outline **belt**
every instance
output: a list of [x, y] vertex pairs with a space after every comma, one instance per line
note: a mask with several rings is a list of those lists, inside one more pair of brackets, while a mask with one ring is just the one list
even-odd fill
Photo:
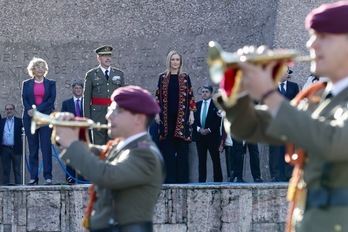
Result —
[[346, 188], [344, 189], [324, 189], [308, 190], [306, 205], [306, 210], [312, 208], [320, 208], [325, 209], [331, 206], [348, 206], [348, 189]]
[[14, 147], [14, 145], [2, 145], [2, 147], [4, 147], [13, 149]]
[[153, 223], [151, 222], [142, 222], [140, 223], [134, 223], [123, 225], [116, 225], [108, 228], [96, 230], [92, 230], [89, 232], [153, 232]]
[[96, 105], [110, 105], [112, 102], [110, 98], [91, 98], [91, 104]]

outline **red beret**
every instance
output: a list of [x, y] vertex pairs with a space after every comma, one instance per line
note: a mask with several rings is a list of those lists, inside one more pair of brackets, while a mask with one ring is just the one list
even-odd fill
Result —
[[305, 21], [305, 25], [307, 29], [314, 29], [317, 33], [322, 33], [343, 34], [348, 33], [348, 1], [340, 1], [334, 3], [328, 4], [324, 4], [317, 8], [311, 11], [307, 16]]
[[148, 115], [154, 115], [160, 112], [159, 106], [153, 97], [150, 92], [138, 86], [127, 86], [121, 87], [116, 89], [111, 96], [111, 100], [116, 102], [118, 106], [135, 113], [142, 113]]

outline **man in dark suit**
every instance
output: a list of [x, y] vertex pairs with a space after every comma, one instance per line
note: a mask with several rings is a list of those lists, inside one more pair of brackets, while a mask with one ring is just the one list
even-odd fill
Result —
[[[64, 112], [68, 112], [72, 113], [76, 116], [79, 117], [83, 117], [83, 96], [82, 98], [83, 90], [83, 82], [79, 81], [75, 81], [72, 85], [72, 89], [73, 97], [62, 102], [62, 106], [61, 111]], [[66, 164], [66, 170], [69, 174], [66, 174], [66, 179], [68, 184], [74, 184], [76, 179], [83, 181], [85, 181], [85, 180], [82, 176], [78, 175], [77, 174], [75, 170], [70, 166]]]
[[[84, 116], [91, 119], [95, 122], [99, 122], [102, 124], [106, 124], [105, 116], [107, 112], [107, 108], [111, 103], [110, 97], [114, 90], [115, 90], [119, 87], [124, 86], [124, 72], [111, 66], [112, 60], [112, 53], [113, 47], [106, 45], [96, 49], [95, 51], [97, 54], [97, 59], [100, 64], [99, 66], [87, 72], [86, 74], [84, 86], [84, 102], [83, 106]], [[93, 144], [104, 145], [108, 141], [107, 130], [93, 130]]]
[[[100, 146], [88, 146], [83, 142], [79, 140], [79, 128], [56, 127], [57, 140], [65, 149], [61, 155], [62, 160], [68, 163], [93, 183], [96, 194], [95, 202], [86, 208], [94, 210], [88, 210], [85, 216], [85, 225], [92, 231], [132, 231], [153, 232], [153, 227], [152, 223], [155, 206], [164, 180], [164, 162], [159, 150], [152, 140], [147, 131], [156, 114], [160, 113], [160, 108], [150, 92], [136, 86], [126, 86], [115, 90], [112, 96], [112, 103], [106, 116], [110, 125], [108, 132], [109, 136], [115, 140], [110, 141], [104, 148]], [[71, 120], [73, 115], [65, 113], [58, 113], [56, 117], [60, 120]]]
[[[292, 170], [292, 166], [286, 163], [284, 158], [285, 152], [285, 145], [269, 145], [269, 162], [271, 178], [271, 182], [288, 181], [291, 176]], [[278, 90], [284, 97], [290, 101], [299, 93], [299, 87], [297, 83], [289, 81], [290, 77], [293, 72], [288, 66], [287, 72], [283, 75], [281, 80], [279, 83]]]
[[221, 168], [219, 147], [221, 140], [220, 132], [221, 118], [218, 114], [218, 110], [214, 104], [211, 98], [213, 93], [213, 87], [209, 85], [204, 85], [201, 90], [202, 98], [203, 100], [196, 103], [197, 109], [194, 115], [195, 119], [193, 129], [193, 139], [196, 143], [197, 151], [199, 159], [199, 182], [206, 182], [207, 173], [206, 172], [207, 152], [209, 151], [212, 161], [213, 165], [214, 177], [214, 182], [222, 182], [222, 172]]
[[15, 106], [12, 104], [6, 104], [5, 108], [7, 116], [6, 118], [1, 119], [0, 126], [1, 156], [3, 172], [3, 185], [10, 185], [10, 179], [11, 163], [13, 169], [15, 184], [17, 185], [21, 184], [21, 170], [20, 170], [22, 155], [22, 141], [21, 137], [23, 125], [22, 124], [22, 120], [19, 118], [14, 116]]

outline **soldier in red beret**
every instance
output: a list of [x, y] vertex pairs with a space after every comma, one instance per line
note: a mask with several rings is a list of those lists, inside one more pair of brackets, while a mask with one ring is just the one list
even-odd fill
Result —
[[[342, 1], [334, 3], [325, 4], [309, 13], [306, 19], [306, 27], [310, 34], [307, 46], [313, 59], [311, 66], [311, 74], [328, 77], [330, 81], [323, 83], [315, 83], [295, 97], [290, 104], [275, 88], [272, 73], [278, 62], [271, 62], [263, 67], [247, 62], [238, 64], [243, 73], [242, 88], [244, 92], [233, 106], [228, 105], [221, 96], [217, 96], [218, 105], [226, 112], [225, 125], [230, 125], [228, 129], [234, 137], [254, 142], [260, 142], [278, 144], [288, 144], [289, 160], [296, 165], [289, 187], [288, 199], [291, 201], [288, 222], [287, 231], [317, 232], [322, 231], [348, 231], [348, 145], [347, 141], [348, 135], [348, 9], [348, 1]], [[253, 107], [253, 99], [264, 103], [264, 107]], [[244, 48], [244, 54], [253, 53], [253, 48], [248, 49]], [[291, 151], [292, 144], [298, 148], [295, 152]]]
[[[114, 139], [105, 146], [87, 146], [83, 141], [79, 141], [79, 129], [70, 127], [56, 127], [56, 141], [66, 149], [61, 155], [61, 159], [74, 168], [80, 174], [95, 184], [94, 188], [97, 198], [92, 193], [84, 220], [84, 226], [93, 231], [130, 231], [149, 232], [153, 231], [152, 221], [156, 202], [160, 192], [161, 185], [164, 180], [164, 165], [161, 154], [147, 132], [149, 126], [156, 114], [160, 112], [159, 106], [148, 91], [136, 86], [121, 87], [114, 91], [111, 97], [112, 102], [106, 115], [109, 127], [108, 132], [109, 137]], [[60, 113], [56, 115], [57, 120], [74, 120], [73, 114], [65, 113]]]

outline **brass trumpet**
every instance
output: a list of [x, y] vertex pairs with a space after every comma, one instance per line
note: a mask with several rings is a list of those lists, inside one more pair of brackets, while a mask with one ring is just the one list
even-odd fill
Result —
[[109, 126], [105, 124], [95, 123], [93, 120], [85, 118], [78, 118], [77, 117], [75, 121], [64, 121], [58, 120], [54, 118], [55, 114], [56, 113], [52, 113], [49, 115], [44, 114], [37, 111], [35, 104], [31, 107], [33, 108], [33, 112], [31, 124], [31, 134], [35, 134], [36, 129], [37, 129], [43, 126], [48, 126], [53, 129], [51, 140], [53, 144], [56, 144], [56, 138], [55, 127], [75, 127], [80, 128], [80, 140], [82, 140], [89, 144], [91, 143], [89, 137], [88, 130], [91, 129], [109, 129]]
[[209, 44], [207, 61], [209, 69], [210, 76], [214, 84], [220, 84], [221, 92], [221, 96], [228, 106], [234, 105], [240, 88], [241, 82], [242, 72], [238, 65], [241, 62], [250, 62], [258, 65], [263, 66], [273, 61], [278, 61], [273, 71], [273, 79], [276, 86], [278, 82], [287, 69], [287, 62], [306, 62], [313, 61], [314, 58], [307, 56], [298, 56], [298, 54], [295, 50], [287, 49], [270, 50], [265, 46], [261, 46], [257, 48], [253, 47], [247, 47], [247, 49], [240, 49], [236, 52], [232, 53], [224, 51], [221, 47], [220, 44], [214, 41], [210, 41]]

